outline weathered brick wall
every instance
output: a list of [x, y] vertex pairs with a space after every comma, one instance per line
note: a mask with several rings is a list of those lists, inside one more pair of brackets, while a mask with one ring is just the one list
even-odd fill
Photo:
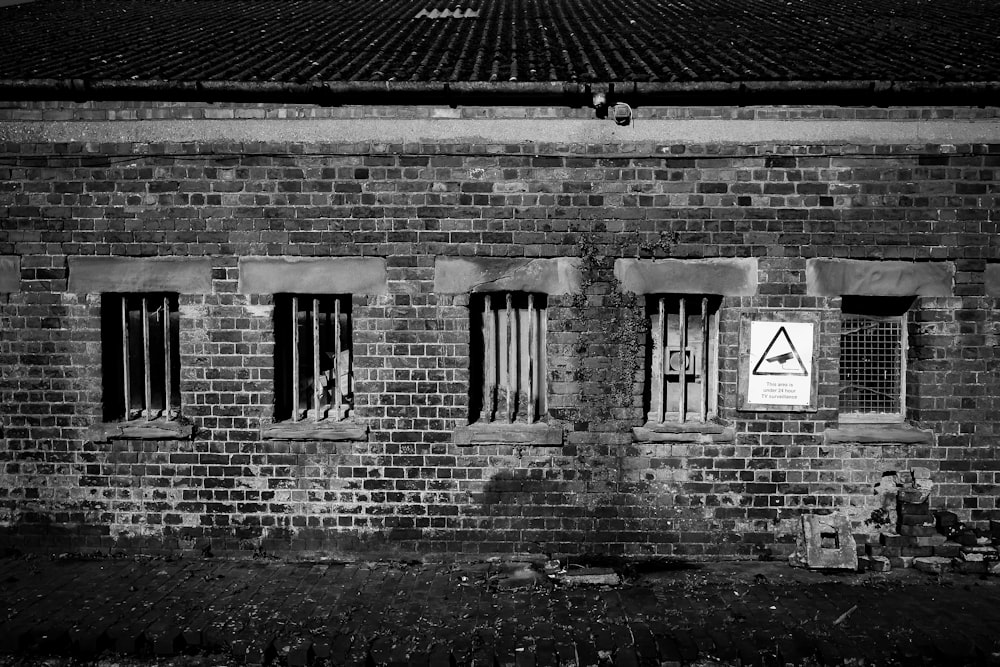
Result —
[[[1000, 517], [996, 502], [1000, 472], [999, 298], [984, 289], [986, 265], [1000, 261], [997, 221], [1000, 145], [631, 144], [305, 143], [0, 144], [0, 255], [20, 256], [20, 291], [0, 296], [0, 522], [4, 543], [14, 547], [176, 550], [366, 554], [558, 552], [741, 557], [789, 551], [796, 517], [803, 512], [844, 509], [861, 535], [878, 502], [872, 488], [885, 470], [930, 467], [937, 485], [931, 502], [979, 525]], [[468, 297], [434, 293], [434, 258], [447, 256], [582, 257], [583, 291], [548, 299], [549, 415], [565, 429], [563, 447], [452, 444], [452, 431], [468, 417], [469, 329]], [[261, 439], [259, 428], [273, 417], [273, 300], [237, 292], [239, 256], [265, 255], [386, 257], [390, 293], [353, 299], [356, 416], [371, 429], [367, 443], [297, 442]], [[100, 297], [67, 292], [67, 258], [78, 255], [211, 257], [212, 293], [180, 296], [182, 412], [196, 428], [191, 440], [90, 442], [86, 430], [101, 419]], [[621, 291], [612, 273], [614, 258], [757, 257], [760, 269], [758, 296], [724, 298], [721, 311], [719, 415], [736, 431], [735, 443], [635, 443], [630, 428], [642, 424], [644, 301]], [[957, 268], [954, 297], [921, 298], [910, 319], [907, 417], [935, 434], [933, 444], [824, 444], [823, 431], [837, 424], [839, 298], [806, 296], [805, 260], [815, 257], [949, 261]], [[740, 315], [764, 309], [815, 309], [821, 314], [818, 411], [804, 413], [744, 413], [737, 408]], [[0, 120], [335, 116], [587, 116], [588, 110], [285, 109], [262, 107], [17, 105]], [[653, 109], [645, 117], [918, 118], [995, 117], [995, 110]]]

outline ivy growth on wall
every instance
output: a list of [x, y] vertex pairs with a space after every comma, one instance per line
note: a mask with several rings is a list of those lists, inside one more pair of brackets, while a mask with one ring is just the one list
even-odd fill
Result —
[[[654, 237], [637, 231], [617, 234], [604, 243], [598, 242], [596, 233], [582, 233], [577, 236], [581, 262], [581, 290], [573, 295], [572, 306], [582, 311], [588, 308], [592, 297], [600, 297], [601, 317], [593, 318], [595, 328], [582, 337], [577, 351], [585, 356], [593, 345], [606, 347], [612, 359], [609, 382], [595, 409], [596, 417], [607, 419], [613, 407], [632, 407], [636, 399], [635, 383], [643, 368], [648, 329], [644, 298], [626, 290], [614, 274], [614, 260], [619, 257], [658, 258], [670, 256], [677, 235], [672, 231], [663, 232]], [[581, 366], [581, 380], [590, 380], [592, 371]], [[597, 286], [605, 283], [610, 289], [603, 295]]]

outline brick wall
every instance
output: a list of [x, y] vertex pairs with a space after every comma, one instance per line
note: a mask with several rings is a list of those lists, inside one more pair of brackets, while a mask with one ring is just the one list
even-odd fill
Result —
[[[7, 143], [0, 143], [0, 255], [19, 256], [20, 291], [0, 295], [0, 531], [4, 545], [20, 548], [185, 551], [354, 555], [579, 553], [745, 557], [790, 551], [796, 517], [803, 512], [845, 510], [862, 538], [874, 529], [864, 522], [880, 504], [873, 487], [885, 471], [926, 465], [937, 483], [931, 503], [978, 525], [999, 519], [1000, 438], [1000, 297], [985, 290], [984, 271], [1000, 259], [997, 216], [1000, 146], [993, 144], [733, 144], [215, 143]], [[273, 415], [273, 298], [238, 293], [238, 258], [250, 255], [385, 257], [389, 294], [353, 298], [356, 417], [370, 429], [364, 442], [284, 441], [260, 437]], [[434, 293], [436, 257], [581, 257], [582, 291], [548, 298], [548, 416], [564, 430], [562, 447], [522, 444], [456, 446], [451, 433], [468, 420], [469, 297]], [[213, 269], [210, 293], [180, 296], [182, 412], [195, 429], [192, 439], [91, 441], [87, 430], [101, 419], [100, 295], [67, 292], [67, 258], [79, 255], [210, 257]], [[757, 295], [724, 298], [720, 311], [719, 414], [736, 431], [734, 442], [635, 443], [631, 428], [643, 424], [645, 302], [621, 291], [612, 269], [617, 258], [757, 257], [760, 265]], [[934, 434], [927, 444], [828, 443], [823, 432], [837, 425], [839, 298], [806, 295], [805, 261], [815, 257], [952, 262], [956, 270], [953, 296], [920, 298], [909, 319], [907, 419]], [[744, 412], [737, 406], [740, 316], [769, 309], [812, 309], [820, 313], [818, 410], [811, 412]], [[223, 117], [513, 115], [510, 110], [343, 110], [139, 105], [120, 113], [110, 105], [18, 105], [0, 114], [5, 119]], [[838, 117], [962, 118], [995, 116], [995, 110], [653, 109], [638, 117]], [[520, 110], [522, 117], [583, 116], [575, 111]]]

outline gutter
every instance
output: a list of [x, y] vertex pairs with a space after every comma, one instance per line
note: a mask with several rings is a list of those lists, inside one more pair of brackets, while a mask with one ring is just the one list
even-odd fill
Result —
[[603, 94], [605, 103], [625, 102], [633, 106], [676, 105], [719, 105], [736, 106], [788, 104], [886, 106], [908, 105], [995, 106], [1000, 98], [1000, 81], [950, 82], [862, 80], [833, 81], [648, 82], [573, 83], [569, 82], [483, 82], [337, 81], [304, 83], [216, 81], [46, 79], [0, 80], [0, 101], [62, 100], [67, 101], [163, 101], [279, 103], [302, 103], [332, 106], [367, 104], [406, 105], [492, 105], [507, 106], [528, 105], [594, 107], [603, 104], [594, 95]]

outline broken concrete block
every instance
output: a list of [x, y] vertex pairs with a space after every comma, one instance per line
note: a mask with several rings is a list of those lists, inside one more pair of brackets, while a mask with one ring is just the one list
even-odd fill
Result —
[[929, 501], [925, 500], [924, 502], [916, 503], [903, 502], [899, 503], [899, 510], [901, 514], [908, 515], [925, 515], [930, 514], [929, 505]]
[[909, 546], [901, 548], [901, 555], [912, 557], [928, 557], [934, 555], [932, 546]]
[[900, 556], [896, 557], [890, 557], [890, 563], [892, 568], [909, 568], [913, 566], [914, 557], [906, 556]]
[[942, 557], [953, 558], [961, 557], [961, 547], [958, 543], [947, 541], [939, 545], [934, 547], [934, 553], [933, 555]]
[[556, 579], [562, 583], [570, 586], [587, 585], [617, 585], [621, 583], [619, 575], [609, 568], [582, 568], [569, 570], [567, 572], [556, 575]]
[[934, 513], [936, 520], [936, 524], [939, 530], [942, 530], [954, 527], [959, 523], [958, 517], [955, 513], [948, 511], [938, 511]]
[[924, 467], [915, 467], [910, 470], [914, 481], [923, 479], [926, 480], [931, 480], [931, 472], [928, 468]]
[[940, 574], [951, 568], [951, 559], [934, 556], [917, 558], [914, 560], [913, 565], [916, 569], [932, 574]]
[[985, 555], [980, 553], [969, 553], [963, 552], [961, 556], [962, 560], [966, 562], [985, 562]]
[[879, 556], [859, 556], [859, 571], [881, 572], [887, 572], [891, 570], [891, 565], [889, 557]]
[[901, 525], [920, 525], [935, 526], [935, 519], [933, 515], [927, 514], [908, 514], [904, 513], [900, 518]]
[[887, 547], [900, 547], [904, 545], [904, 541], [901, 535], [896, 533], [882, 532], [880, 535], [880, 540], [881, 544]]
[[878, 557], [886, 555], [885, 552], [886, 547], [879, 545], [869, 543], [865, 545], [865, 552], [867, 556], [874, 557]]
[[909, 503], [922, 503], [928, 499], [930, 493], [930, 489], [912, 488], [904, 488], [899, 490], [898, 497], [902, 502]]
[[989, 570], [989, 563], [985, 561], [969, 561], [957, 560], [959, 561], [954, 561], [952, 566], [954, 570], [962, 574], [983, 575], [987, 574]]
[[932, 525], [903, 525], [899, 527], [899, 533], [904, 536], [923, 537], [937, 534], [936, 528]]
[[933, 535], [916, 537], [917, 546], [926, 547], [928, 546], [933, 547], [939, 546], [947, 541], [946, 536], [939, 534], [935, 534]]
[[850, 523], [844, 514], [819, 515], [802, 515], [802, 526], [805, 543], [806, 563], [810, 569], [840, 569], [857, 570], [858, 566], [857, 546], [851, 530]]

